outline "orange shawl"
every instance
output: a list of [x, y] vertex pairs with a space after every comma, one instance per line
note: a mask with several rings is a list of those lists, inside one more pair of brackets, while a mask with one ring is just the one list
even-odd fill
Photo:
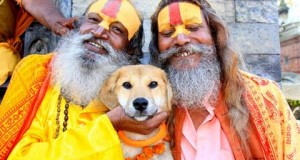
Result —
[[46, 92], [49, 82], [50, 76], [49, 72], [48, 65], [52, 57], [52, 53], [47, 55], [34, 55], [28, 56], [21, 61], [16, 67], [7, 90], [0, 107], [0, 159], [6, 159], [9, 154], [13, 148], [20, 139], [24, 133], [29, 127], [42, 100]]
[[[258, 77], [244, 72], [240, 72], [242, 73], [246, 88], [246, 92], [243, 97], [250, 112], [250, 127], [251, 125], [250, 136], [248, 142], [250, 149], [252, 158], [261, 158], [271, 160], [281, 160], [286, 159], [291, 160], [295, 160], [300, 157], [300, 127], [292, 113], [285, 99], [275, 82]], [[221, 99], [220, 102], [214, 111], [222, 126], [233, 152], [235, 159], [240, 160], [244, 160], [248, 157], [244, 151], [242, 150], [241, 143], [234, 129], [230, 124], [230, 119], [228, 115], [228, 108], [225, 104], [225, 101]], [[181, 160], [181, 141], [183, 122], [186, 114], [180, 108], [176, 108], [175, 113], [175, 146], [172, 150], [174, 158], [177, 160]]]
[[33, 17], [27, 12], [22, 8], [21, 4], [21, 0], [17, 0], [17, 1], [21, 8], [19, 9], [17, 17], [15, 31], [14, 36], [13, 38], [8, 40], [8, 43], [10, 47], [14, 53], [20, 53], [22, 47], [22, 43], [20, 38], [19, 38], [26, 30], [34, 20], [34, 17]]

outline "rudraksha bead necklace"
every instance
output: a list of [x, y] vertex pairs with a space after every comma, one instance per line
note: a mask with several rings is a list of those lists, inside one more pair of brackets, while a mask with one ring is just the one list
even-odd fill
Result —
[[[55, 137], [56, 139], [59, 135], [60, 127], [60, 121], [59, 117], [60, 117], [61, 108], [60, 108], [61, 106], [62, 96], [60, 92], [58, 99], [57, 108], [56, 123], [57, 125]], [[63, 131], [63, 132], [67, 130], [68, 118], [69, 120], [68, 113], [69, 105], [70, 101], [68, 100], [66, 100], [65, 108], [64, 113]]]

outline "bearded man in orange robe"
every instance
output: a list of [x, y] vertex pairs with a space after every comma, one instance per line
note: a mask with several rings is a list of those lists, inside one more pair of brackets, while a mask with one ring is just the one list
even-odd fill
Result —
[[230, 45], [228, 29], [205, 0], [184, 0], [180, 1], [166, 0], [160, 2], [156, 11], [152, 17], [152, 40], [150, 44], [151, 59], [152, 63], [165, 69], [173, 86], [174, 96], [174, 107], [173, 124], [169, 127], [173, 135], [173, 154], [175, 159], [188, 160], [210, 159], [227, 160], [234, 159], [238, 160], [251, 159], [281, 160], [286, 159], [295, 160], [300, 158], [300, 128], [287, 103], [276, 83], [238, 69], [239, 56]]

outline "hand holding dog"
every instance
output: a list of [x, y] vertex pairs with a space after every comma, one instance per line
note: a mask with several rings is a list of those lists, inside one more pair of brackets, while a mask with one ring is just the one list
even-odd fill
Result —
[[155, 114], [155, 116], [145, 121], [137, 121], [132, 118], [127, 116], [123, 108], [121, 107], [117, 107], [107, 113], [107, 115], [116, 130], [124, 130], [132, 132], [134, 132], [146, 135], [147, 134], [151, 133], [154, 129], [158, 128], [161, 123], [165, 120], [166, 120], [168, 116], [167, 112], [162, 112]]

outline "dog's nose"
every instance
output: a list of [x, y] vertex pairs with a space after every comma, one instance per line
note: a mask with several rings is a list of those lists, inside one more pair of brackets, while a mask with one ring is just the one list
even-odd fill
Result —
[[144, 98], [137, 98], [133, 101], [133, 105], [136, 110], [143, 111], [147, 108], [148, 104], [148, 101]]

